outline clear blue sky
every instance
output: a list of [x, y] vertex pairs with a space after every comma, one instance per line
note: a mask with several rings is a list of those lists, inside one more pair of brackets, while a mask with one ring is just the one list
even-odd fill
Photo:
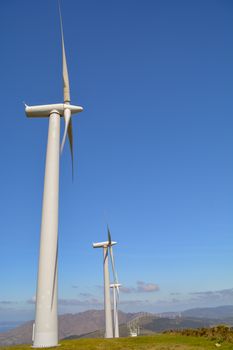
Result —
[[[150, 310], [157, 311], [180, 310], [191, 307], [229, 304], [233, 302], [232, 268], [233, 264], [233, 84], [233, 3], [229, 0], [123, 0], [115, 1], [99, 0], [62, 0], [62, 9], [72, 102], [84, 106], [84, 112], [73, 118], [75, 174], [75, 182], [71, 182], [71, 165], [68, 144], [61, 158], [59, 238], [59, 309], [61, 313], [78, 311], [102, 306], [102, 251], [92, 249], [92, 242], [106, 239], [106, 221], [110, 225], [112, 236], [118, 243], [115, 249], [116, 264], [120, 281], [124, 287], [121, 294], [121, 309], [128, 311]], [[48, 119], [31, 120], [25, 117], [23, 100], [29, 105], [62, 102], [61, 50], [58, 7], [56, 0], [45, 1], [1, 1], [0, 9], [1, 75], [0, 201], [0, 321], [29, 319], [33, 316], [37, 269], [45, 156], [48, 124]]]

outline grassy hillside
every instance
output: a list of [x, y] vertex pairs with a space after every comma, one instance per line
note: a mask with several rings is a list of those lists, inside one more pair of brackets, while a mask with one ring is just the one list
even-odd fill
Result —
[[[224, 318], [220, 319], [205, 319], [207, 318], [182, 317], [173, 315], [173, 317], [161, 317], [155, 314], [144, 313], [130, 314], [119, 311], [120, 335], [122, 337], [127, 337], [129, 334], [129, 328], [134, 329], [135, 327], [140, 329], [140, 335], [153, 335], [153, 333], [161, 333], [166, 330], [179, 330], [189, 328], [199, 328], [215, 326], [224, 323], [233, 326], [233, 318], [227, 320], [225, 317], [228, 313], [230, 307], [221, 307], [221, 314]], [[100, 338], [104, 336], [104, 329], [105, 321], [104, 310], [88, 310], [84, 312], [76, 314], [67, 314], [59, 316], [59, 339], [67, 339], [67, 340], [83, 338]], [[31, 344], [32, 328], [33, 321], [21, 325], [4, 333], [0, 333], [0, 346], [6, 346], [20, 344]]]
[[[107, 339], [88, 339], [66, 340], [60, 342], [61, 346], [57, 349], [62, 350], [123, 350], [210, 350], [217, 349], [216, 344], [215, 346], [216, 341], [205, 339], [204, 338], [187, 336], [174, 334], [161, 334], [153, 336], [147, 336], [131, 338]], [[29, 350], [31, 346], [18, 345], [20, 346], [0, 347], [0, 350]], [[220, 349], [223, 350], [232, 350], [232, 344], [222, 342]]]
[[189, 329], [177, 330], [173, 330], [164, 332], [164, 333], [178, 335], [182, 335], [196, 337], [202, 337], [206, 338], [210, 340], [213, 340], [219, 343], [228, 342], [232, 343], [232, 350], [233, 348], [233, 328], [223, 325], [219, 325], [214, 327], [209, 328]]
[[[153, 315], [147, 315], [136, 319], [138, 325], [140, 329], [140, 335], [152, 335], [155, 333], [162, 333], [166, 331], [174, 330], [176, 331], [180, 330], [193, 329], [211, 329], [210, 326], [216, 326], [216, 320], [212, 320], [192, 318], [187, 318], [177, 317], [173, 319], [165, 318], [159, 318]], [[73, 339], [86, 338], [100, 338], [104, 337], [104, 328], [91, 332], [77, 335], [73, 334], [63, 338], [69, 340]], [[120, 324], [119, 328], [119, 332], [121, 337], [129, 337], [129, 330], [126, 324]], [[233, 337], [233, 332], [229, 332], [232, 339]], [[192, 336], [198, 336], [195, 332]], [[225, 327], [226, 330], [230, 329], [229, 327]], [[181, 335], [191, 335], [185, 333]], [[134, 322], [134, 320], [131, 321]]]

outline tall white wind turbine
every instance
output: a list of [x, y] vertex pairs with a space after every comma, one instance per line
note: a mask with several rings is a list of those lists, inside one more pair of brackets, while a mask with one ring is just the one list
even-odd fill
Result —
[[[45, 170], [42, 215], [39, 259], [36, 302], [35, 322], [33, 328], [33, 347], [52, 347], [58, 345], [58, 329], [57, 306], [57, 267], [58, 245], [58, 211], [59, 189], [59, 165], [60, 153], [64, 145], [68, 133], [72, 160], [72, 172], [73, 170], [73, 147], [72, 124], [71, 115], [83, 111], [82, 107], [70, 104], [70, 91], [63, 32], [60, 7], [59, 6], [62, 44], [63, 78], [63, 88], [64, 102], [56, 104], [30, 106], [26, 106], [25, 110], [27, 117], [33, 118], [40, 117], [49, 117], [49, 123], [47, 147]], [[61, 148], [60, 147], [60, 118], [64, 116], [65, 124], [65, 128]]]
[[119, 328], [118, 313], [119, 293], [119, 287], [122, 285], [118, 283], [118, 279], [115, 267], [115, 264], [113, 252], [111, 236], [110, 231], [108, 226], [108, 234], [109, 248], [111, 260], [112, 269], [114, 281], [114, 283], [110, 285], [110, 289], [111, 287], [113, 290], [113, 306], [114, 326], [114, 337], [117, 338], [119, 337]]
[[[93, 243], [93, 248], [103, 248], [103, 260], [104, 280], [104, 299], [105, 319], [105, 338], [113, 338], [113, 332], [112, 317], [111, 308], [110, 289], [110, 285], [108, 255], [108, 248], [117, 243], [113, 241], [109, 240], [108, 241], [96, 243]], [[109, 234], [109, 229], [108, 232]]]

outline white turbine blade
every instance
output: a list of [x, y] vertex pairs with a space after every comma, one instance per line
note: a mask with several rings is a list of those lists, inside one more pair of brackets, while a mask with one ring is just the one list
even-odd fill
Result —
[[108, 257], [108, 250], [107, 248], [106, 253], [104, 257], [104, 264], [105, 262]]
[[51, 296], [51, 310], [52, 310], [54, 299], [55, 289], [57, 274], [57, 268], [58, 252], [58, 242], [57, 245], [56, 254], [54, 266], [53, 277], [52, 293]]
[[70, 109], [65, 109], [64, 112], [65, 127], [62, 141], [61, 148], [61, 153], [63, 150], [66, 139], [67, 134], [69, 125], [71, 121], [71, 113]]
[[58, 2], [59, 4], [60, 23], [61, 30], [62, 46], [62, 53], [63, 71], [63, 87], [64, 103], [69, 103], [70, 101], [70, 94], [69, 79], [67, 65], [65, 48], [64, 39], [63, 29], [62, 18], [61, 13], [60, 2]]
[[73, 157], [73, 139], [72, 124], [72, 120], [71, 118], [69, 123], [68, 130], [68, 136], [70, 147], [71, 156], [72, 168], [72, 180], [74, 176], [74, 172]]
[[73, 178], [73, 141], [72, 124], [71, 112], [70, 109], [65, 109], [64, 113], [65, 127], [62, 141], [61, 148], [61, 153], [63, 150], [67, 135], [68, 133], [68, 137], [70, 146], [71, 157], [72, 167], [72, 180]]
[[[114, 281], [115, 284], [118, 284], [118, 280], [117, 275], [115, 268], [115, 263], [114, 259], [112, 246], [109, 247], [110, 253], [111, 261], [113, 273]], [[117, 294], [119, 297], [119, 286], [116, 286]]]
[[110, 246], [112, 241], [111, 239], [111, 236], [109, 227], [107, 224], [108, 236], [108, 240]]

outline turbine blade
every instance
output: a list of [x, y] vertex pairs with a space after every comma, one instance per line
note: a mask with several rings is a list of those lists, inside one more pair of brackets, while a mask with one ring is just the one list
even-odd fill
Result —
[[69, 109], [65, 109], [64, 112], [65, 127], [63, 136], [62, 140], [61, 149], [61, 153], [63, 150], [67, 135], [68, 133], [68, 137], [70, 146], [71, 157], [72, 167], [72, 179], [74, 178], [74, 174], [73, 157], [73, 140], [72, 123], [71, 112]]
[[68, 130], [68, 136], [70, 147], [71, 156], [72, 168], [72, 181], [74, 178], [74, 169], [73, 154], [73, 139], [72, 124], [72, 120], [71, 118], [69, 123]]
[[119, 287], [115, 288], [117, 289], [117, 293], [116, 302], [116, 309], [118, 310], [119, 294]]
[[107, 248], [106, 253], [104, 257], [104, 264], [108, 256], [108, 250]]
[[61, 33], [62, 45], [62, 52], [63, 76], [63, 87], [64, 103], [69, 103], [70, 101], [70, 94], [69, 79], [67, 65], [65, 48], [64, 39], [63, 27], [61, 11], [60, 5], [60, 1], [58, 1], [59, 6], [60, 22]]
[[69, 109], [65, 109], [64, 112], [65, 127], [63, 136], [62, 140], [61, 149], [61, 153], [63, 150], [66, 139], [67, 134], [69, 125], [71, 121], [71, 111]]
[[108, 225], [107, 224], [108, 236], [109, 245], [111, 245], [111, 240], [112, 242], [111, 237], [110, 230]]
[[57, 281], [57, 268], [58, 252], [58, 242], [57, 245], [56, 254], [54, 266], [53, 281], [52, 289], [51, 302], [51, 307], [50, 305], [51, 310], [52, 310], [54, 299], [55, 290]]
[[[112, 246], [109, 247], [111, 260], [113, 275], [114, 279], [114, 283], [117, 284], [118, 284], [118, 279], [117, 274], [115, 268], [115, 263], [114, 259]], [[120, 287], [116, 286], [117, 294], [119, 297], [119, 288]]]

